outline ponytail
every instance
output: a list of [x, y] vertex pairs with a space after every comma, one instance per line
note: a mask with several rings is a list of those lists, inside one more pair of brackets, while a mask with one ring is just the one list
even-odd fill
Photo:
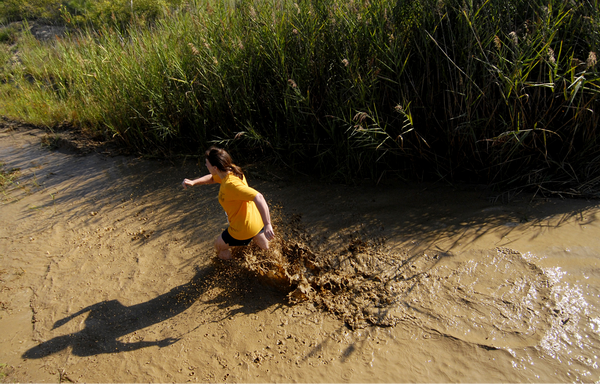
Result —
[[223, 149], [212, 146], [205, 152], [205, 156], [208, 161], [211, 165], [216, 167], [222, 172], [230, 172], [242, 179], [245, 177], [241, 168], [233, 163], [232, 159], [228, 152]]
[[245, 178], [241, 168], [241, 167], [238, 166], [232, 163], [231, 163], [228, 170], [241, 179]]

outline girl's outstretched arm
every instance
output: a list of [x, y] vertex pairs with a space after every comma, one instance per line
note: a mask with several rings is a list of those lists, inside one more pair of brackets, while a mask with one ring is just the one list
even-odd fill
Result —
[[185, 189], [189, 186], [201, 185], [214, 184], [215, 182], [213, 178], [212, 174], [208, 174], [194, 180], [187, 179], [186, 177], [182, 183], [183, 188]]
[[264, 234], [268, 241], [272, 240], [275, 236], [271, 221], [269, 209], [266, 201], [261, 193], [259, 193], [255, 196], [254, 201], [258, 209], [264, 224]]

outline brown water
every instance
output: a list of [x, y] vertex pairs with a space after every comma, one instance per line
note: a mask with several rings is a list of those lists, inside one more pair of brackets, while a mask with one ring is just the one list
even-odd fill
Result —
[[597, 201], [550, 199], [521, 195], [506, 202], [472, 188], [428, 185], [364, 185], [351, 187], [296, 179], [251, 165], [248, 169], [249, 182], [266, 196], [277, 219], [277, 239], [268, 255], [248, 248], [233, 262], [215, 261], [211, 241], [227, 223], [212, 186], [181, 190], [181, 179], [201, 175], [195, 160], [173, 163], [97, 154], [78, 155], [69, 150], [49, 151], [41, 147], [42, 131], [3, 128], [0, 138], [0, 160], [4, 171], [18, 168], [14, 182], [3, 187], [0, 208], [0, 360], [0, 373], [6, 381], [199, 382], [595, 382], [599, 381], [598, 357], [600, 346], [600, 208]]

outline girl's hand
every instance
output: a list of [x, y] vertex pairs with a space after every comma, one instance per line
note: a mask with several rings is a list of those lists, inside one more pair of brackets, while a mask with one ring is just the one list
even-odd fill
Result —
[[197, 185], [208, 185], [216, 183], [214, 179], [213, 178], [212, 174], [208, 174], [194, 180], [187, 179], [187, 178], [183, 180], [182, 185], [185, 190], [189, 185], [189, 187]]
[[275, 236], [273, 228], [271, 224], [266, 224], [265, 227], [264, 233], [267, 240], [271, 241]]
[[187, 186], [193, 186], [193, 185], [192, 181], [186, 178], [182, 183], [183, 188], [186, 189], [187, 189]]

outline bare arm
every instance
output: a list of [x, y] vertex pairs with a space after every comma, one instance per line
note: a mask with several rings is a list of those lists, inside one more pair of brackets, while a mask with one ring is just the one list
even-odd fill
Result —
[[268, 241], [272, 240], [275, 236], [271, 221], [269, 209], [266, 201], [261, 193], [259, 193], [255, 196], [254, 201], [258, 209], [264, 224], [264, 234]]
[[199, 178], [192, 180], [186, 178], [182, 183], [183, 189], [187, 189], [188, 186], [203, 185], [214, 184], [215, 182], [213, 178], [212, 174], [208, 174]]

